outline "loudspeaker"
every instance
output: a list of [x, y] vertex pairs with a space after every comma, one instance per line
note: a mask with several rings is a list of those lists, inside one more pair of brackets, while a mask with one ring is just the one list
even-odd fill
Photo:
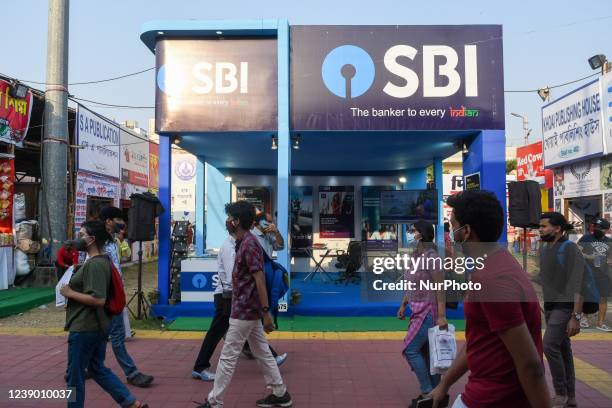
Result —
[[152, 241], [155, 237], [155, 218], [162, 214], [164, 210], [158, 198], [150, 192], [138, 194], [133, 194], [130, 196], [131, 204], [128, 214], [128, 236], [131, 241]]
[[509, 183], [508, 187], [509, 197], [509, 209], [508, 207], [510, 225], [523, 228], [538, 228], [541, 211], [541, 192], [539, 184], [535, 181], [529, 179], [528, 181], [514, 182]]

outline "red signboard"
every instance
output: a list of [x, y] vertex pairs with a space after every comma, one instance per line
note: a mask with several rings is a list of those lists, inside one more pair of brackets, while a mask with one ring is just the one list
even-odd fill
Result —
[[517, 181], [534, 180], [538, 181], [538, 179], [544, 177], [543, 158], [542, 142], [540, 141], [535, 143], [517, 148]]
[[148, 186], [152, 188], [159, 188], [159, 145], [150, 141], [149, 146], [149, 182]]
[[12, 233], [13, 219], [14, 184], [15, 177], [14, 160], [6, 158], [0, 158], [0, 233]]
[[22, 142], [26, 135], [29, 124], [31, 111], [33, 102], [32, 98], [32, 94], [29, 89], [24, 99], [13, 98], [10, 94], [11, 85], [6, 81], [0, 79], [0, 141], [13, 144]]

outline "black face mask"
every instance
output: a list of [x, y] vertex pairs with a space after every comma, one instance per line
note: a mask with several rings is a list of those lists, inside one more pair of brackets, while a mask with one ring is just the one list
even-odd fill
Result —
[[118, 233], [125, 228], [125, 224], [121, 223], [115, 223], [114, 228], [114, 233]]
[[543, 242], [553, 242], [555, 239], [555, 234], [551, 233], [549, 234], [545, 234], [540, 237]]
[[599, 239], [603, 238], [605, 235], [603, 231], [601, 230], [596, 230], [598, 229], [594, 230], [594, 233], [593, 233], [596, 238]]
[[87, 242], [84, 238], [80, 238], [80, 239], [73, 240], [71, 241], [67, 241], [67, 243], [70, 243], [75, 250], [79, 252], [84, 252], [87, 250], [88, 246]]

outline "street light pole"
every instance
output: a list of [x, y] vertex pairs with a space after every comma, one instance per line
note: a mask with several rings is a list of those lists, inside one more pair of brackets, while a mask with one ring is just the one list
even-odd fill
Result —
[[526, 116], [527, 115], [522, 115], [515, 113], [511, 113], [511, 115], [522, 119], [524, 136], [524, 144], [527, 145], [530, 132], [530, 130], [528, 127], [528, 120]]

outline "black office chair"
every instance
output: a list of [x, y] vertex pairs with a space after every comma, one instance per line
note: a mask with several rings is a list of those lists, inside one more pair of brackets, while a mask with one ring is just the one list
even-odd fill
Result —
[[338, 261], [335, 265], [339, 269], [345, 269], [341, 273], [339, 279], [335, 282], [340, 283], [360, 283], [361, 277], [357, 271], [362, 266], [362, 243], [357, 241], [350, 241], [346, 251], [340, 250], [336, 253]]

